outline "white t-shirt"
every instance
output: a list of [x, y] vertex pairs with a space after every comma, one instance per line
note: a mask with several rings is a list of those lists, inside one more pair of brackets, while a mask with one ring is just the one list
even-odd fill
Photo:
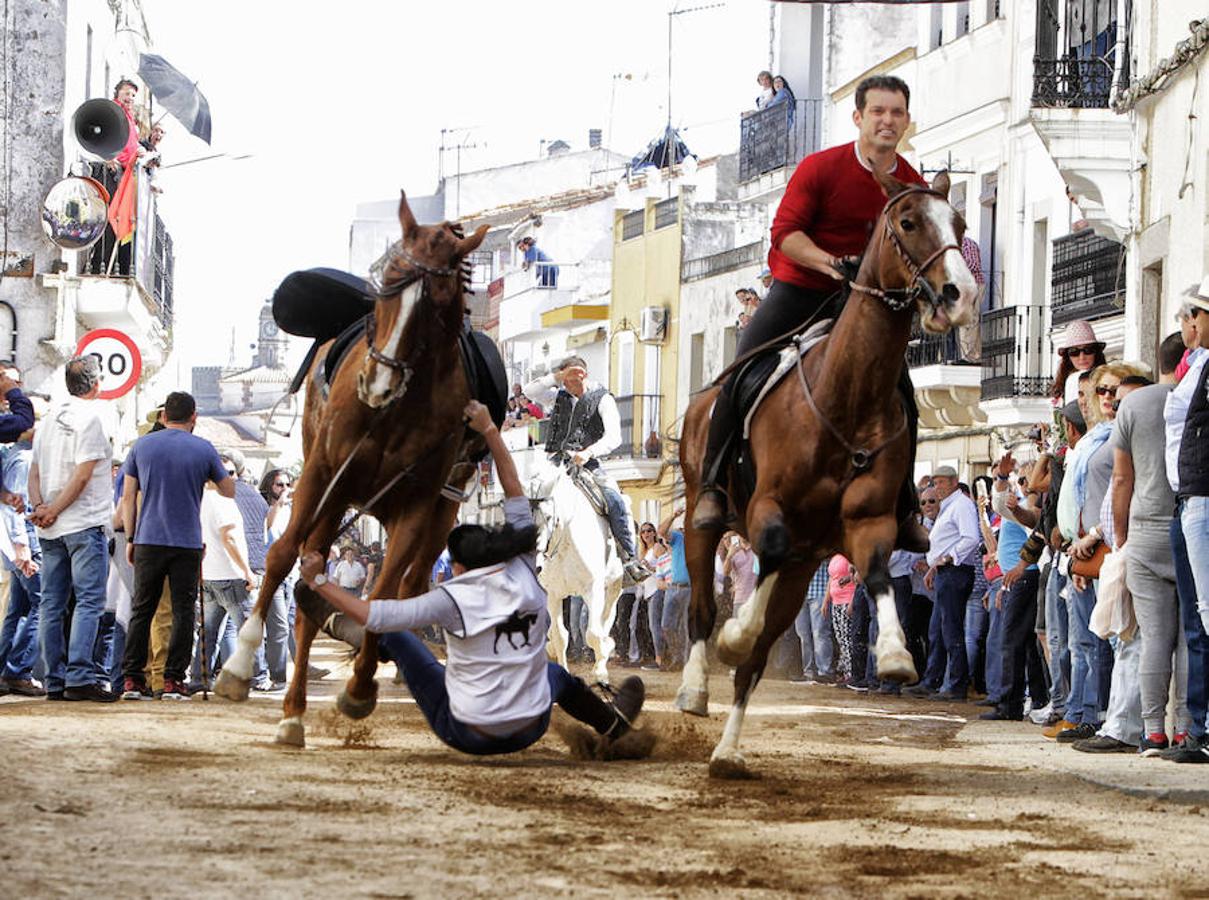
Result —
[[348, 561], [342, 560], [336, 565], [333, 578], [339, 586], [346, 589], [358, 588], [366, 579], [366, 569], [358, 560]]
[[38, 466], [41, 495], [44, 503], [51, 504], [69, 481], [77, 466], [87, 461], [97, 461], [90, 478], [76, 500], [62, 512], [52, 526], [38, 529], [39, 538], [56, 538], [97, 526], [105, 527], [111, 522], [113, 490], [109, 462], [112, 457], [112, 446], [99, 413], [97, 401], [70, 397], [42, 419], [36, 430], [32, 448], [33, 462]]
[[206, 489], [203, 495], [200, 512], [205, 552], [202, 564], [202, 578], [208, 581], [244, 579], [244, 572], [231, 557], [222, 536], [223, 529], [233, 528], [232, 535], [245, 563], [247, 559], [247, 547], [242, 518], [234, 499], [226, 498], [211, 489]]

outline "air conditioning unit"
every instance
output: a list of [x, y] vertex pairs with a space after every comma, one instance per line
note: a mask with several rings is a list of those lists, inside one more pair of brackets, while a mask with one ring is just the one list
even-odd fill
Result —
[[668, 318], [668, 311], [666, 307], [648, 306], [641, 309], [640, 319], [639, 340], [646, 343], [662, 343], [666, 338]]

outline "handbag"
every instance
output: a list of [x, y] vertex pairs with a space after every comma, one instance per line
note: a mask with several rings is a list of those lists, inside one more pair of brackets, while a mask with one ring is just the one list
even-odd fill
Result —
[[1097, 545], [1093, 554], [1090, 558], [1081, 560], [1071, 557], [1071, 573], [1082, 577], [1092, 579], [1098, 579], [1105, 559], [1109, 551], [1107, 544], [1102, 539]]

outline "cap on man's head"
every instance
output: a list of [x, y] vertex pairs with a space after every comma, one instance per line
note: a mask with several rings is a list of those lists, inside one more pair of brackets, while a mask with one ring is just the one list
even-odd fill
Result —
[[242, 476], [245, 469], [245, 460], [243, 454], [236, 449], [229, 449], [221, 452], [220, 457], [231, 462], [236, 470], [236, 474]]
[[763, 279], [772, 275], [770, 267], [766, 267], [760, 272], [759, 278]]
[[1185, 297], [1188, 303], [1202, 310], [1209, 311], [1209, 275], [1198, 284], [1193, 284], [1185, 293]]
[[1077, 428], [1082, 433], [1086, 433], [1087, 428], [1085, 419], [1077, 401], [1072, 401], [1061, 407], [1061, 413], [1063, 417]]
[[933, 478], [939, 477], [952, 478], [958, 478], [958, 473], [954, 467], [947, 465], [941, 465], [934, 470], [932, 474]]

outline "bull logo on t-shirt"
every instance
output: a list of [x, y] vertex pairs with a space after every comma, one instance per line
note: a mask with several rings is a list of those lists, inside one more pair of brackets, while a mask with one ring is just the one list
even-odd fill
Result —
[[501, 636], [506, 637], [509, 645], [513, 649], [519, 649], [513, 640], [513, 634], [520, 635], [523, 639], [522, 647], [530, 645], [529, 634], [530, 628], [537, 622], [538, 613], [530, 613], [522, 615], [519, 611], [514, 611], [507, 619], [495, 626], [495, 639], [493, 643], [493, 652], [498, 654], [498, 642]]

